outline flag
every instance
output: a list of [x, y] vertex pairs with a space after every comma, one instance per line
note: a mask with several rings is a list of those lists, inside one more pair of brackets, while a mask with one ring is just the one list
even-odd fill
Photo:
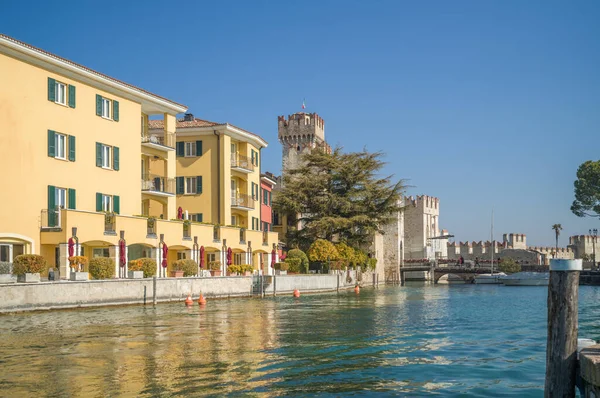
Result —
[[303, 109], [307, 108], [306, 107], [305, 103], [305, 99], [303, 99], [302, 108]]

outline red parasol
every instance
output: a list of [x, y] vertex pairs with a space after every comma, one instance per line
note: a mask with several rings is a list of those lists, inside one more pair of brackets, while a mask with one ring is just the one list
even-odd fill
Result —
[[202, 268], [204, 265], [205, 260], [204, 259], [204, 253], [205, 251], [204, 246], [201, 246], [200, 249], [200, 267]]
[[232, 263], [232, 249], [230, 248], [228, 248], [227, 253], [227, 265], [231, 265]]
[[124, 240], [120, 240], [119, 243], [119, 259], [120, 265], [121, 267], [125, 267], [126, 263], [126, 247], [125, 242]]
[[276, 254], [275, 250], [272, 250], [272, 254], [271, 252], [272, 258], [271, 263], [271, 267], [274, 268], [276, 261]]
[[74, 242], [73, 238], [69, 238], [68, 243], [68, 251], [69, 257], [75, 256], [74, 255]]
[[179, 207], [178, 209], [177, 218], [179, 219], [183, 219], [183, 211], [182, 207]]
[[167, 268], [167, 261], [168, 249], [167, 245], [163, 243], [162, 253], [163, 252], [162, 264], [161, 264], [163, 268]]

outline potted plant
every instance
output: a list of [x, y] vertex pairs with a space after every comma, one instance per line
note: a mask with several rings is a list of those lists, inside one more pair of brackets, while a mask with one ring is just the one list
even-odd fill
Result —
[[70, 276], [70, 280], [75, 281], [84, 280], [88, 280], [89, 276], [88, 272], [84, 272], [85, 268], [89, 262], [88, 258], [84, 256], [72, 256], [68, 258], [71, 270]]
[[155, 260], [151, 258], [140, 258], [135, 260], [131, 260], [128, 265], [128, 278], [132, 279], [136, 279], [147, 278], [154, 276], [156, 272], [157, 265]]
[[172, 277], [176, 278], [180, 278], [184, 276], [184, 272], [182, 268], [182, 265], [180, 260], [178, 260], [172, 263], [172, 269], [170, 275]]
[[17, 276], [17, 282], [31, 283], [40, 282], [40, 274], [46, 267], [46, 261], [43, 256], [30, 254], [24, 254], [16, 257], [13, 261], [13, 268], [12, 273]]
[[241, 268], [241, 273], [245, 276], [251, 276], [253, 272], [254, 268], [253, 265], [249, 264], [245, 264], [240, 266]]
[[221, 268], [221, 262], [219, 261], [213, 261], [208, 264], [210, 270], [211, 276], [221, 276], [222, 273]]
[[284, 262], [279, 262], [281, 263], [276, 263], [274, 267], [276, 272], [276, 275], [286, 275], [288, 270], [289, 266], [288, 264]]

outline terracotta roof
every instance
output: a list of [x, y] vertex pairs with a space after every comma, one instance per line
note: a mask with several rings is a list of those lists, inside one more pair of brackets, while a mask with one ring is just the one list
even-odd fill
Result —
[[64, 62], [81, 69], [107, 79], [111, 81], [128, 87], [142, 92], [149, 95], [156, 97], [171, 103], [178, 106], [188, 108], [184, 105], [155, 94], [143, 89], [119, 80], [74, 62], [67, 59], [46, 51], [11, 37], [0, 33], [0, 38], [2, 38], [30, 49]]
[[[221, 123], [209, 121], [197, 118], [193, 118], [193, 120], [186, 120], [183, 118], [179, 118], [181, 119], [177, 119], [176, 128], [187, 128], [204, 127], [225, 126], [229, 126], [244, 132], [260, 139], [264, 141], [263, 138], [256, 134], [231, 124], [225, 123]], [[149, 129], [162, 129], [164, 126], [164, 122], [161, 118], [157, 120], [149, 120]]]

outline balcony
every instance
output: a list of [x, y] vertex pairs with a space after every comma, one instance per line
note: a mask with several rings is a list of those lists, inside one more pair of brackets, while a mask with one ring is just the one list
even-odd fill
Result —
[[231, 157], [231, 168], [237, 171], [248, 173], [254, 171], [254, 166], [250, 158], [246, 156], [237, 154], [232, 152]]
[[107, 235], [115, 235], [116, 237], [116, 217], [114, 213], [105, 214], [104, 230], [104, 234]]
[[236, 195], [238, 196], [232, 196], [231, 199], [231, 207], [236, 209], [249, 210], [253, 210], [255, 207], [255, 199], [254, 199], [249, 195], [241, 194]]
[[156, 134], [143, 134], [141, 137], [141, 142], [143, 146], [145, 146], [161, 150], [175, 150], [176, 141], [176, 137], [175, 133], [161, 133], [160, 135]]
[[151, 194], [159, 196], [174, 196], [176, 183], [174, 178], [167, 178], [156, 175], [148, 174], [143, 174], [142, 177], [142, 191], [145, 193]]

